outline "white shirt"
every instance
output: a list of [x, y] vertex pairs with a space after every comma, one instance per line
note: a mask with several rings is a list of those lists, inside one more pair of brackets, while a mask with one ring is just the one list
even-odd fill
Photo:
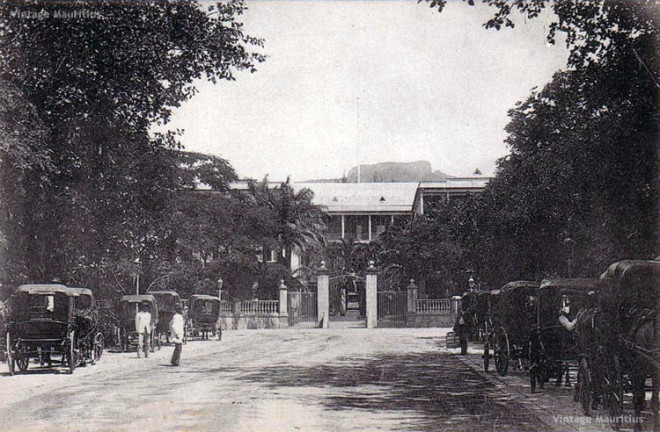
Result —
[[184, 320], [182, 314], [178, 313], [175, 313], [172, 318], [170, 325], [170, 339], [175, 343], [183, 343], [184, 329]]
[[145, 312], [139, 311], [135, 317], [135, 325], [137, 333], [151, 333], [151, 313], [144, 311]]

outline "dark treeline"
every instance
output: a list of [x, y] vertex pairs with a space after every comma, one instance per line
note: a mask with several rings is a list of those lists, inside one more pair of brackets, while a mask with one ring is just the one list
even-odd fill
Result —
[[[228, 295], [247, 296], [255, 280], [264, 291], [277, 285], [287, 262], [267, 268], [256, 259], [262, 245], [280, 246], [283, 250], [314, 240], [308, 230], [321, 216], [311, 208], [309, 191], [294, 193], [288, 184], [266, 193], [255, 185], [248, 194], [238, 195], [226, 190], [237, 174], [223, 158], [181, 152], [177, 132], [152, 134], [153, 125], [167, 123], [172, 110], [195, 94], [194, 79], [233, 80], [237, 70], [253, 71], [264, 58], [258, 51], [263, 42], [245, 34], [238, 19], [245, 7], [240, 0], [205, 7], [191, 1], [111, 1], [52, 2], [26, 1], [0, 3], [0, 280], [3, 299], [22, 283], [48, 282], [57, 279], [71, 286], [88, 286], [103, 298], [134, 292], [138, 275], [142, 292], [150, 287], [178, 289], [185, 298], [194, 291], [217, 293], [217, 278], [223, 277]], [[86, 16], [79, 19], [58, 19], [53, 13], [84, 8]], [[205, 196], [192, 190], [202, 183], [215, 191]], [[36, 19], [38, 15], [50, 14], [50, 18]]]
[[[380, 261], [384, 267], [403, 268], [399, 273], [424, 280], [435, 279], [455, 293], [465, 289], [470, 275], [477, 277], [484, 287], [495, 288], [515, 279], [539, 279], [549, 276], [596, 277], [611, 263], [621, 259], [652, 259], [657, 253], [654, 229], [658, 191], [657, 172], [658, 141], [657, 26], [657, 10], [655, 2], [629, 2], [613, 1], [573, 2], [568, 1], [549, 4], [560, 19], [551, 26], [550, 40], [563, 31], [570, 51], [568, 70], [557, 74], [542, 90], [533, 90], [530, 96], [509, 112], [510, 122], [506, 128], [511, 154], [499, 161], [496, 176], [482, 194], [460, 202], [445, 202], [430, 211], [427, 217], [419, 218], [409, 227], [399, 227], [382, 238]], [[511, 10], [506, 3], [484, 0], [497, 11], [485, 27], [498, 29], [514, 25], [510, 18]], [[534, 19], [546, 5], [539, 0], [516, 2], [516, 9]], [[431, 7], [443, 7], [444, 1], [433, 1]]]

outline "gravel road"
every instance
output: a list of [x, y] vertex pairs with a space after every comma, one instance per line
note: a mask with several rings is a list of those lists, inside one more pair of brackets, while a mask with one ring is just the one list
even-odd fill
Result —
[[327, 330], [309, 329], [225, 331], [222, 341], [193, 341], [184, 346], [181, 367], [168, 366], [173, 347], [166, 347], [145, 359], [138, 359], [135, 354], [106, 352], [98, 364], [77, 369], [73, 375], [35, 368], [22, 375], [8, 376], [6, 366], [0, 368], [0, 431], [318, 431], [425, 431], [446, 430], [471, 432], [475, 430], [540, 431], [549, 429], [530, 408], [524, 406], [504, 388], [494, 385], [457, 356], [444, 349], [445, 329], [373, 329], [348, 328]]

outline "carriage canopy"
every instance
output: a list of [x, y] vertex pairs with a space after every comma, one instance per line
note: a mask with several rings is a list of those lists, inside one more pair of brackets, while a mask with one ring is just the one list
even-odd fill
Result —
[[546, 279], [541, 282], [538, 301], [538, 326], [558, 325], [558, 318], [560, 314], [560, 310], [569, 308], [576, 312], [582, 309], [595, 307], [597, 303], [598, 279], [582, 278], [573, 278], [569, 279]]
[[189, 300], [189, 309], [188, 313], [189, 317], [196, 321], [213, 323], [217, 321], [220, 313], [220, 298], [208, 295], [192, 295]]
[[654, 308], [657, 288], [660, 284], [660, 261], [632, 260], [624, 260], [613, 264], [600, 276], [599, 284], [602, 294], [600, 298], [601, 307], [608, 312], [616, 314], [625, 310]]
[[159, 319], [159, 307], [155, 297], [152, 295], [124, 295], [120, 301], [121, 317], [122, 323], [126, 326], [134, 326], [135, 315], [140, 304], [144, 304], [151, 315], [151, 321], [152, 325], [156, 324]]
[[496, 321], [513, 337], [517, 334], [527, 333], [536, 323], [537, 308], [539, 282], [529, 281], [515, 281], [508, 283], [500, 289], [496, 302], [493, 306], [491, 317]]
[[60, 284], [32, 284], [19, 286], [13, 304], [12, 319], [17, 322], [23, 322], [33, 320], [48, 320], [64, 322], [68, 322], [73, 315], [74, 303], [75, 298], [80, 295], [80, 291]]
[[158, 303], [159, 311], [173, 314], [175, 311], [175, 305], [182, 305], [181, 299], [179, 295], [176, 291], [153, 291], [149, 293], [154, 296]]

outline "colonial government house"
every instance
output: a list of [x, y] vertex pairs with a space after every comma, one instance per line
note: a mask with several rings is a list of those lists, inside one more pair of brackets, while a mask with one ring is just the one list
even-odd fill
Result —
[[[491, 178], [478, 175], [467, 177], [450, 177], [441, 181], [366, 183], [307, 182], [292, 183], [293, 188], [297, 191], [307, 187], [314, 192], [314, 203], [324, 207], [330, 216], [329, 225], [325, 235], [329, 242], [339, 242], [343, 239], [351, 239], [356, 242], [367, 243], [378, 238], [390, 224], [402, 219], [409, 221], [429, 210], [434, 202], [445, 199], [461, 199], [471, 194], [480, 193]], [[291, 255], [292, 271], [297, 270], [304, 262], [301, 251], [297, 250]], [[248, 179], [232, 183], [231, 189], [248, 191]], [[276, 250], [265, 254], [267, 260], [276, 260]], [[271, 187], [277, 187], [281, 182], [270, 182]]]

